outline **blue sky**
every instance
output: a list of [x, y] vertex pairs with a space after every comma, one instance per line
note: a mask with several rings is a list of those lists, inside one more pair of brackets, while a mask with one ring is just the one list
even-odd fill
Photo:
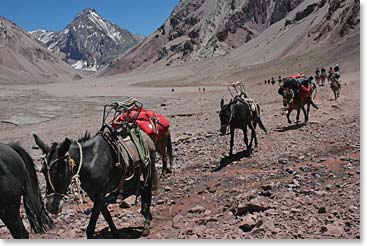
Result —
[[174, 7], [178, 4], [179, 0], [1, 0], [0, 7], [0, 15], [14, 22], [25, 30], [29, 31], [37, 29], [44, 29], [54, 31], [60, 31], [70, 23], [79, 12], [86, 8], [94, 8], [103, 17], [120, 26], [132, 32], [144, 35], [148, 35], [159, 27], [169, 16]]

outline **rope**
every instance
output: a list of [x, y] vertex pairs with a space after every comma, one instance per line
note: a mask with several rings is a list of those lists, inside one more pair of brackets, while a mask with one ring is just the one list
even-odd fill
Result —
[[[79, 175], [83, 162], [83, 158], [82, 147], [80, 143], [78, 141], [77, 143], [79, 150], [80, 156], [80, 160], [79, 164], [78, 169], [75, 175], [72, 176], [71, 181], [69, 188], [70, 192], [73, 194], [74, 198], [74, 200], [76, 200], [78, 207], [82, 213], [84, 211], [82, 207], [83, 199], [83, 195], [81, 187], [80, 175]], [[70, 159], [69, 162], [70, 164], [70, 161], [73, 159]]]

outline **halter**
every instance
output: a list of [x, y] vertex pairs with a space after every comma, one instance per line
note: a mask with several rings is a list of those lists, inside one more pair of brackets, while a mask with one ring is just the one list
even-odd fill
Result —
[[[47, 174], [46, 176], [49, 183], [53, 192], [47, 195], [46, 197], [49, 197], [56, 194], [60, 195], [64, 198], [68, 196], [65, 194], [60, 193], [56, 192], [55, 188], [51, 180], [50, 173], [50, 171], [53, 166], [53, 165], [62, 160], [67, 160], [69, 165], [69, 169], [71, 172], [73, 176], [72, 175], [71, 181], [69, 185], [69, 189], [72, 193], [76, 194], [78, 192], [80, 196], [81, 184], [81, 182], [79, 178], [79, 174], [83, 163], [83, 156], [81, 143], [77, 142], [78, 147], [80, 155], [80, 157], [78, 169], [76, 173], [74, 175], [75, 160], [71, 157], [69, 152], [68, 152], [63, 156], [53, 161], [49, 164], [48, 163], [46, 155], [45, 157], [44, 155], [43, 159], [47, 168]], [[79, 199], [82, 203], [82, 197], [79, 197]], [[79, 209], [80, 207], [78, 203]]]
[[[283, 98], [284, 99], [286, 100], [288, 104], [291, 104], [293, 102], [294, 98], [294, 91], [292, 89], [286, 88], [284, 87], [285, 92]], [[288, 100], [288, 96], [287, 98], [288, 92], [291, 92], [292, 96], [290, 100]]]

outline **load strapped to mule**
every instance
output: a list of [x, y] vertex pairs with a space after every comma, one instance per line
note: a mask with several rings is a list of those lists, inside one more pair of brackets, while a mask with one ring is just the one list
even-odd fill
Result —
[[[132, 175], [128, 180], [134, 176], [134, 171], [137, 167], [129, 164], [138, 158], [139, 158], [144, 168], [151, 164], [149, 149], [145, 141], [143, 141], [142, 133], [140, 128], [137, 124], [137, 120], [141, 111], [143, 110], [143, 104], [136, 99], [131, 97], [126, 100], [121, 102], [113, 101], [105, 105], [102, 120], [102, 126], [100, 132], [114, 150], [118, 158], [118, 165], [129, 165], [122, 168], [122, 169], [129, 173], [124, 174]], [[122, 114], [126, 114], [126, 118], [117, 125], [114, 122], [117, 117]], [[127, 143], [131, 140], [136, 148], [138, 156], [136, 156], [135, 151], [130, 148]], [[112, 120], [108, 120], [110, 115], [113, 112]], [[128, 156], [124, 155], [127, 151]], [[132, 115], [131, 112], [135, 112]]]
[[306, 76], [301, 73], [300, 73], [288, 76], [283, 84], [283, 87], [287, 87], [289, 89], [293, 89], [296, 97], [298, 97], [302, 100], [303, 100], [311, 95], [316, 88], [317, 88], [315, 84], [312, 82], [313, 78], [312, 76]]
[[233, 82], [233, 83], [227, 86], [227, 88], [233, 99], [238, 99], [249, 107], [251, 113], [255, 112], [256, 110], [256, 105], [255, 101], [247, 96], [246, 91], [244, 85], [242, 81], [236, 81], [238, 82]]

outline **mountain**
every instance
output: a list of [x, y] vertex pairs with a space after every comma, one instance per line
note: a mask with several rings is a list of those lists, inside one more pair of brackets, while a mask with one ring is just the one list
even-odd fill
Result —
[[[329, 55], [342, 57], [348, 54], [354, 53], [359, 55], [360, 49], [360, 5], [359, 0], [307, 0], [301, 4], [282, 20], [276, 23], [267, 29], [254, 39], [235, 50], [229, 57], [235, 63], [245, 65], [258, 64], [273, 61], [291, 55], [300, 55], [305, 54], [311, 51], [316, 51], [324, 53], [327, 51]], [[323, 59], [323, 56], [318, 59]]]
[[335, 43], [349, 32], [359, 32], [359, 1], [355, 0], [220, 0], [216, 1], [206, 0], [182, 0], [161, 27], [140, 43], [116, 59], [105, 69], [98, 74], [100, 76], [124, 73], [134, 70], [142, 70], [153, 68], [178, 65], [198, 61], [203, 61], [215, 57], [231, 54], [231, 56], [245, 64], [254, 64], [273, 60], [292, 54], [305, 52], [316, 47], [330, 46], [329, 42]]
[[84, 70], [95, 71], [102, 67], [107, 65], [114, 59], [139, 42], [144, 39], [141, 35], [133, 34], [103, 18], [93, 9], [84, 9], [62, 32], [53, 32], [42, 30], [31, 31], [31, 34], [46, 45], [48, 49], [54, 51], [75, 68]]
[[127, 72], [138, 68], [142, 68], [158, 66], [167, 66], [181, 63], [206, 59], [226, 54], [257, 36], [260, 33], [271, 25], [285, 17], [290, 11], [300, 4], [304, 0], [219, 0], [215, 1], [207, 0], [181, 0], [170, 16], [160, 28], [138, 45], [114, 61], [107, 70], [116, 70], [116, 72]]
[[0, 16], [0, 80], [5, 81], [41, 81], [68, 80], [80, 78], [80, 75], [76, 73], [72, 67], [64, 62], [54, 54], [45, 48], [29, 34], [14, 23]]

